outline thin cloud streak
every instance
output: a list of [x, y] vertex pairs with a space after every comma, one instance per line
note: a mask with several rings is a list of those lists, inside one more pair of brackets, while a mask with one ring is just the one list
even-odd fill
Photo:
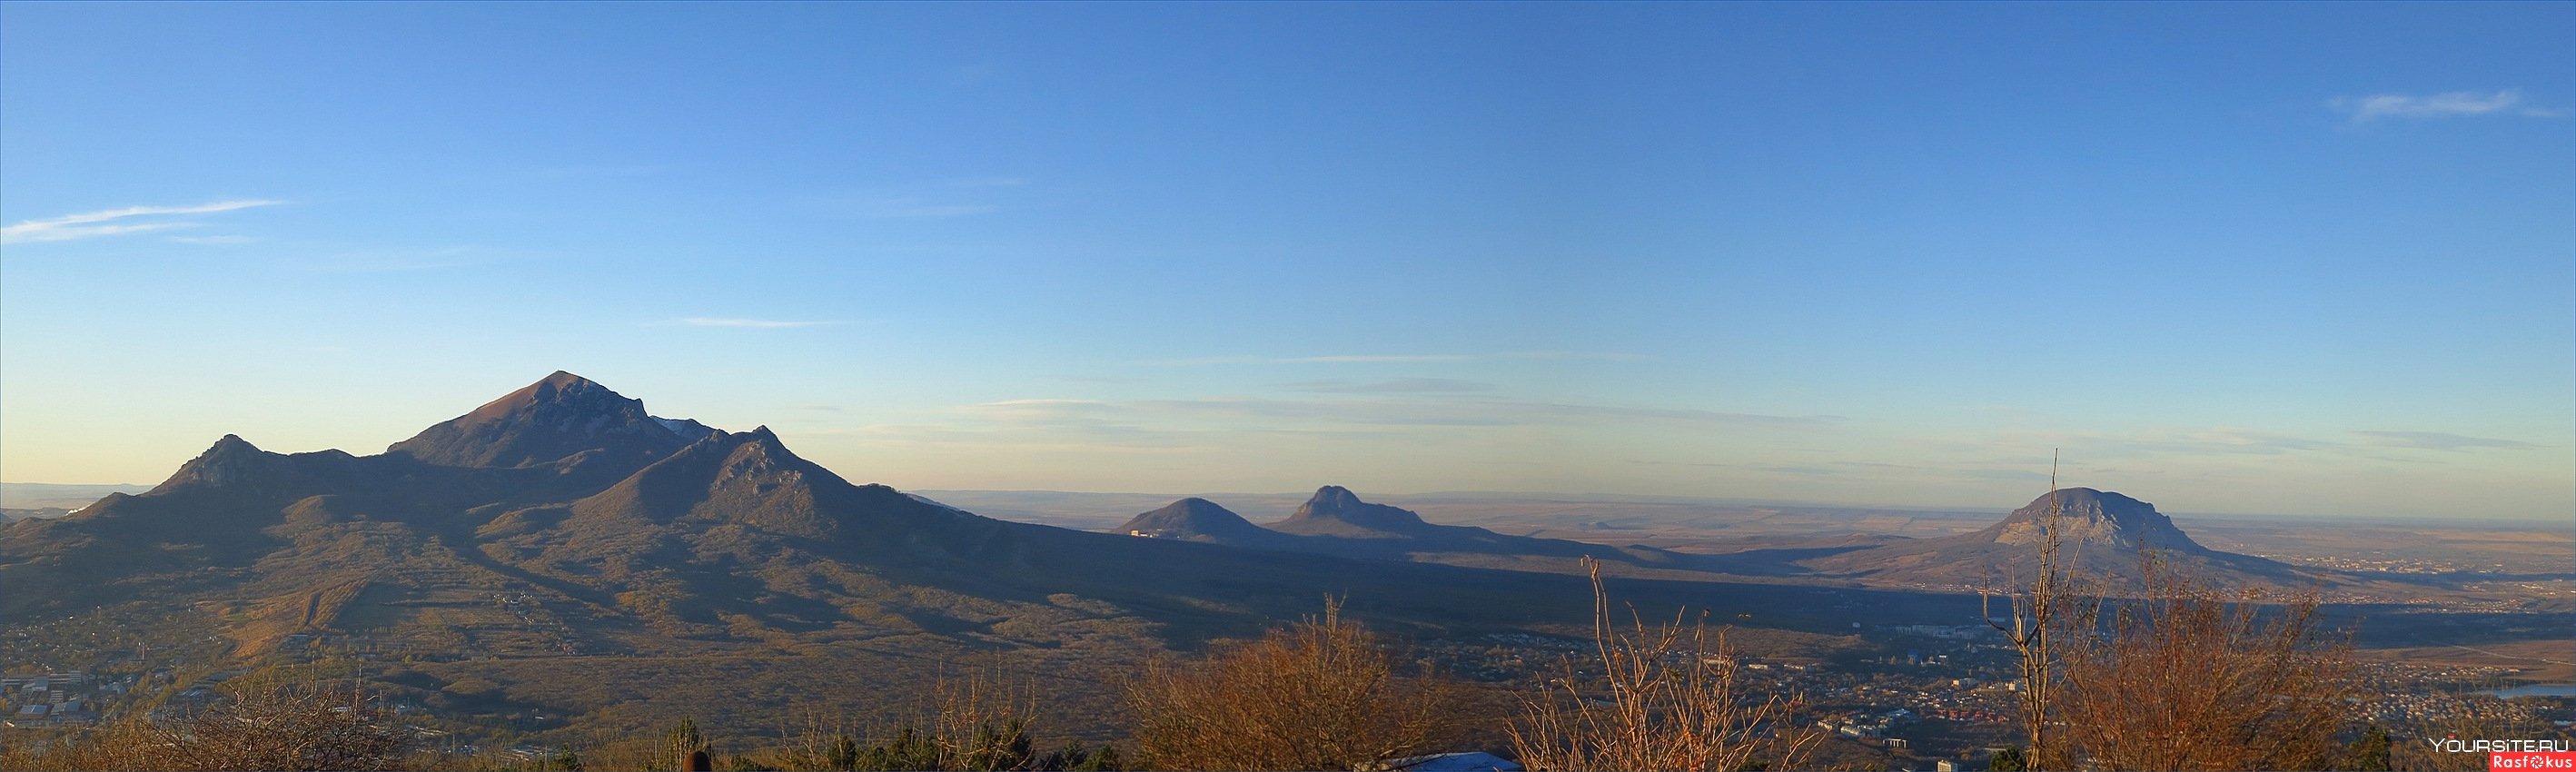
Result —
[[2515, 450], [2536, 449], [2542, 446], [2520, 441], [2476, 437], [2439, 432], [2361, 430], [2354, 433], [2366, 437], [2371, 445], [2413, 449], [2453, 451], [2476, 449], [2511, 449]]
[[120, 223], [114, 221], [138, 217], [178, 216], [213, 213], [280, 204], [285, 202], [265, 199], [224, 200], [195, 206], [138, 206], [69, 215], [48, 219], [27, 221], [0, 228], [0, 243], [41, 242], [61, 241], [192, 226], [189, 222]]
[[1372, 394], [1413, 394], [1458, 393], [1491, 391], [1496, 388], [1494, 384], [1484, 382], [1443, 378], [1420, 378], [1416, 377], [1364, 383], [1336, 380], [1310, 381], [1288, 384], [1291, 390], [1324, 393]]
[[2521, 102], [2521, 93], [2514, 88], [2489, 93], [2458, 91], [2422, 96], [2395, 94], [2382, 94], [2359, 97], [2341, 97], [2329, 101], [2329, 107], [2349, 114], [2354, 123], [2369, 122], [2385, 118], [2429, 118], [2507, 114], [2548, 117], [2553, 112], [2533, 109], [2512, 110]]
[[344, 253], [322, 261], [306, 263], [301, 268], [314, 272], [340, 274], [405, 272], [439, 270], [477, 265], [491, 260], [488, 249], [474, 245], [460, 245], [439, 248], [375, 250]]
[[1506, 352], [1500, 355], [1502, 358], [1533, 360], [1589, 360], [1623, 362], [1633, 362], [1648, 361], [1648, 356], [1618, 352], [1590, 352], [1543, 350], [1541, 351], [1528, 351]]
[[707, 327], [772, 329], [783, 328], [798, 328], [834, 325], [840, 323], [833, 321], [808, 321], [737, 318], [687, 317], [675, 321], [680, 324], [688, 326]]
[[983, 214], [999, 211], [997, 206], [978, 204], [945, 204], [927, 203], [913, 199], [894, 199], [876, 202], [862, 207], [862, 216], [873, 219], [909, 219], [958, 217]]
[[1565, 360], [1642, 361], [1647, 358], [1638, 355], [1610, 352], [1520, 351], [1481, 355], [1461, 354], [1346, 354], [1292, 357], [1241, 355], [1203, 357], [1147, 361], [1140, 364], [1152, 366], [1190, 366], [1254, 364], [1420, 363], [1448, 363], [1487, 360]]
[[1439, 354], [1412, 354], [1408, 355], [1336, 355], [1301, 357], [1276, 357], [1241, 355], [1152, 361], [1145, 364], [1167, 366], [1191, 366], [1237, 364], [1308, 364], [1331, 363], [1415, 363], [1468, 361], [1473, 358], [1465, 355]]
[[1644, 408], [1541, 402], [1482, 400], [1288, 400], [1230, 397], [1115, 402], [1077, 399], [1018, 399], [964, 406], [965, 411], [998, 422], [1022, 425], [1126, 426], [1171, 421], [1195, 426], [1216, 419], [1291, 422], [1302, 428], [1320, 423], [1379, 426], [1513, 426], [1627, 422], [1742, 428], [1817, 429], [1842, 423], [1839, 416], [1785, 416], [1733, 413], [1683, 408]]
[[2118, 458], [2177, 455], [2190, 456], [2271, 455], [2339, 449], [2339, 443], [2235, 427], [2217, 427], [2190, 431], [2144, 431], [2121, 434], [2099, 433], [2066, 433], [2008, 434], [1999, 438], [2001, 447], [2055, 447], [2087, 449], [2086, 453], [2098, 458]]

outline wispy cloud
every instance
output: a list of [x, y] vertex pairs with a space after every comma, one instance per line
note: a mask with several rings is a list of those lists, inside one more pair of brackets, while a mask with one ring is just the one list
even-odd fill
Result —
[[2541, 446], [2519, 441], [2468, 436], [2438, 432], [2394, 431], [2379, 431], [2363, 430], [2354, 433], [2364, 436], [2369, 444], [2399, 448], [2454, 451], [2477, 449], [2535, 449]]
[[2048, 447], [2087, 448], [2085, 452], [2101, 459], [2153, 455], [2271, 455], [2339, 448], [2338, 443], [2309, 438], [2235, 427], [2218, 427], [2193, 430], [2150, 430], [2122, 434], [2100, 433], [2018, 433], [2004, 435], [2000, 444], [2007, 447]]
[[1501, 358], [1531, 360], [1585, 360], [1627, 362], [1647, 361], [1648, 357], [1640, 355], [1618, 352], [1593, 352], [1548, 350], [1506, 352], [1497, 356]]
[[1459, 393], [1491, 391], [1496, 387], [1487, 382], [1441, 378], [1402, 378], [1398, 379], [1363, 383], [1339, 380], [1305, 381], [1286, 385], [1292, 390], [1324, 393], [1385, 394]]
[[993, 420], [1027, 425], [1056, 424], [1117, 425], [1172, 424], [1202, 426], [1221, 420], [1261, 423], [1280, 422], [1299, 427], [1327, 424], [1386, 426], [1485, 426], [1558, 425], [1614, 422], [1746, 428], [1816, 429], [1842, 422], [1837, 416], [1786, 416], [1722, 412], [1685, 408], [1656, 408], [1491, 400], [1417, 400], [1413, 399], [1295, 400], [1230, 397], [1209, 398], [1118, 402], [1070, 399], [1020, 399], [966, 406], [966, 412]]
[[1493, 360], [1562, 360], [1643, 361], [1646, 357], [1614, 352], [1519, 351], [1487, 354], [1422, 353], [1402, 354], [1346, 354], [1303, 356], [1230, 355], [1146, 361], [1140, 364], [1156, 366], [1172, 366], [1302, 364], [1383, 363], [1446, 363]]
[[140, 206], [69, 215], [47, 219], [26, 221], [0, 228], [0, 243], [41, 242], [62, 241], [195, 226], [196, 222], [184, 219], [151, 219], [156, 218], [177, 218], [279, 204], [284, 202], [264, 199], [244, 199], [223, 201], [191, 206]]
[[1391, 355], [1338, 355], [1287, 357], [1241, 355], [1204, 357], [1149, 361], [1143, 364], [1165, 366], [1189, 366], [1243, 364], [1310, 364], [1333, 363], [1404, 363], [1459, 362], [1472, 360], [1472, 356], [1453, 354], [1395, 354]]
[[861, 203], [857, 208], [860, 216], [876, 219], [908, 219], [957, 217], [990, 213], [1000, 209], [994, 205], [963, 203], [941, 203], [912, 198], [893, 198]]
[[841, 193], [802, 199], [799, 204], [810, 211], [832, 217], [884, 220], [942, 219], [977, 216], [1006, 211], [1009, 205], [1024, 198], [1034, 183], [1027, 178], [1010, 176], [980, 176], [921, 181], [850, 190]]
[[457, 245], [444, 247], [408, 249], [380, 249], [345, 252], [301, 264], [303, 269], [323, 273], [386, 273], [436, 270], [477, 265], [495, 259], [490, 249], [474, 245]]
[[588, 165], [567, 165], [539, 167], [528, 171], [532, 176], [554, 179], [592, 178], [626, 178], [659, 175], [669, 170], [668, 166], [656, 164], [592, 164]]
[[2381, 94], [2357, 97], [2340, 97], [2327, 101], [2330, 108], [2348, 114], [2355, 124], [2389, 118], [2406, 118], [2419, 119], [2461, 116], [2510, 115], [2549, 117], [2564, 115], [2564, 111], [2554, 111], [2522, 106], [2522, 93], [2514, 88], [2492, 92], [2458, 91], [2427, 95]]
[[739, 318], [688, 317], [676, 320], [680, 324], [689, 326], [706, 327], [750, 328], [794, 328], [824, 326], [839, 324], [835, 321], [810, 321]]

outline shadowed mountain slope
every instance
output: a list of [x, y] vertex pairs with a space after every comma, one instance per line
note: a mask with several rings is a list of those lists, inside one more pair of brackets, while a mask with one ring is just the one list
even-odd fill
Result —
[[1295, 538], [1255, 525], [1238, 514], [1204, 498], [1191, 497], [1182, 499], [1160, 508], [1137, 515], [1113, 531], [1134, 536], [1225, 544], [1233, 546], [1269, 549], [1295, 549]]
[[2148, 503], [2121, 494], [2078, 487], [2045, 494], [1982, 530], [1954, 536], [1906, 541], [1817, 558], [1802, 564], [1821, 573], [1861, 577], [1876, 581], [1961, 586], [1996, 584], [2033, 575], [2044, 525], [2055, 520], [2064, 563], [2075, 577], [2117, 585], [2141, 579], [2146, 561], [2153, 559], [2219, 583], [2285, 588], [2331, 580], [2326, 574], [2302, 571], [2276, 561], [2212, 550], [2197, 543]]
[[1214, 503], [1192, 497], [1137, 516], [1114, 532], [1137, 536], [1220, 544], [1251, 549], [1288, 551], [1377, 560], [1415, 560], [1525, 570], [1576, 571], [1571, 561], [1585, 557], [1655, 569], [1716, 570], [1718, 559], [1637, 546], [1618, 547], [1565, 540], [1507, 535], [1476, 527], [1432, 524], [1410, 510], [1365, 501], [1343, 486], [1324, 485], [1286, 519], [1259, 526]]
[[1279, 532], [1307, 536], [1327, 536], [1363, 539], [1407, 538], [1443, 539], [1468, 536], [1463, 532], [1432, 525], [1410, 510], [1363, 501], [1345, 487], [1328, 485], [1320, 488], [1288, 518], [1268, 524], [1266, 528]]
[[[989, 519], [876, 485], [858, 485], [793, 453], [766, 427], [735, 433], [649, 416], [640, 403], [578, 376], [559, 372], [371, 456], [270, 453], [229, 434], [146, 494], [111, 496], [67, 518], [11, 523], [0, 540], [0, 612], [14, 619], [92, 608], [168, 609], [211, 598], [236, 600], [205, 607], [244, 657], [270, 650], [293, 633], [331, 634], [500, 655], [659, 651], [695, 645], [819, 645], [925, 633], [987, 646], [1060, 645], [1108, 630], [1182, 636], [1306, 612], [1324, 593], [1366, 593], [1418, 624], [1503, 621], [1535, 612], [1508, 600], [1565, 578], [1373, 560], [1424, 547], [1617, 555], [1613, 549], [1426, 524], [1408, 512], [1364, 503], [1336, 487], [1303, 512], [1310, 519], [1407, 528], [1400, 538], [1298, 537], [1268, 532], [1207, 502], [1183, 502], [1163, 518], [1209, 534], [1312, 547], [1315, 554], [1091, 533]], [[504, 598], [507, 613], [456, 610], [487, 607]]]
[[591, 454], [600, 460], [634, 467], [654, 460], [708, 434], [710, 430], [694, 421], [650, 417], [640, 400], [628, 398], [580, 376], [558, 371], [541, 380], [388, 447], [387, 454], [408, 456], [433, 465], [475, 467], [519, 467], [545, 464], [581, 454]]

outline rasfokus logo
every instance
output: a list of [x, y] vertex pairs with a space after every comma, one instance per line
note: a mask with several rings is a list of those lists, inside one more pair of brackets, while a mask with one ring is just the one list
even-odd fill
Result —
[[2490, 772], [2509, 770], [2517, 772], [2527, 772], [2535, 770], [2546, 772], [2576, 772], [2576, 752], [2558, 751], [2543, 752], [2496, 752], [2489, 756]]

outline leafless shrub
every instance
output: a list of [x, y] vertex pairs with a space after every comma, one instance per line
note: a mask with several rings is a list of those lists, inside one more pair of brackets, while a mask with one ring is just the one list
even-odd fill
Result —
[[[1569, 660], [1564, 677], [1550, 681], [1544, 694], [1527, 702], [1522, 716], [1509, 726], [1513, 749], [1522, 765], [1531, 770], [1682, 770], [1726, 772], [1754, 767], [1798, 768], [1806, 764], [1821, 737], [1792, 726], [1795, 704], [1777, 695], [1753, 695], [1741, 686], [1738, 667], [1721, 631], [1711, 634], [1703, 620], [1686, 626], [1678, 613], [1672, 622], [1649, 628], [1632, 606], [1627, 630], [1616, 629], [1597, 563], [1588, 561], [1595, 595], [1594, 634], [1597, 660], [1579, 667]], [[1581, 673], [1596, 666], [1602, 675], [1595, 680]]]
[[2057, 657], [2052, 651], [2052, 635], [2060, 626], [2060, 615], [2067, 605], [2066, 593], [2071, 579], [2061, 560], [2063, 504], [2058, 491], [2054, 456], [2050, 478], [2051, 502], [2048, 511], [2040, 518], [2036, 573], [2026, 586], [2015, 577], [2002, 592], [2009, 607], [2009, 624], [1994, 617], [1991, 604], [1998, 591], [1988, 588], [1980, 591], [1981, 614], [1991, 627], [2003, 633], [2015, 652], [2022, 688], [2016, 693], [2026, 744], [2021, 756], [2029, 770], [2043, 770], [2062, 764], [2062, 754], [2048, 734], [2057, 682]]
[[914, 715], [872, 735], [857, 730], [849, 719], [818, 714], [807, 717], [804, 727], [787, 733], [788, 746], [751, 762], [786, 770], [1032, 770], [1095, 769], [1116, 766], [1115, 749], [1072, 746], [1045, 753], [1035, 751], [1032, 727], [1038, 704], [1033, 694], [980, 671], [938, 681], [932, 695]]
[[1157, 662], [1128, 687], [1128, 698], [1138, 722], [1134, 738], [1144, 763], [1155, 769], [1258, 770], [1358, 769], [1420, 751], [1436, 722], [1443, 688], [1433, 679], [1399, 677], [1388, 649], [1360, 624], [1339, 617], [1340, 602], [1328, 598], [1323, 615], [1268, 632], [1262, 639], [1221, 649], [1206, 660], [1193, 663]]
[[409, 736], [362, 694], [345, 689], [271, 685], [241, 689], [230, 700], [187, 716], [158, 719], [138, 716], [100, 729], [76, 741], [48, 748], [43, 754], [9, 758], [11, 768], [85, 770], [387, 770], [401, 768], [410, 749]]
[[2343, 747], [2336, 740], [2351, 691], [2349, 649], [2346, 638], [2320, 629], [2318, 597], [2313, 592], [2273, 604], [2251, 594], [2233, 595], [2175, 572], [2149, 556], [2140, 597], [2085, 599], [2060, 629], [2065, 678], [2060, 699], [2068, 743], [2093, 768], [2108, 770], [2200, 770], [2323, 769], [2337, 760]]

